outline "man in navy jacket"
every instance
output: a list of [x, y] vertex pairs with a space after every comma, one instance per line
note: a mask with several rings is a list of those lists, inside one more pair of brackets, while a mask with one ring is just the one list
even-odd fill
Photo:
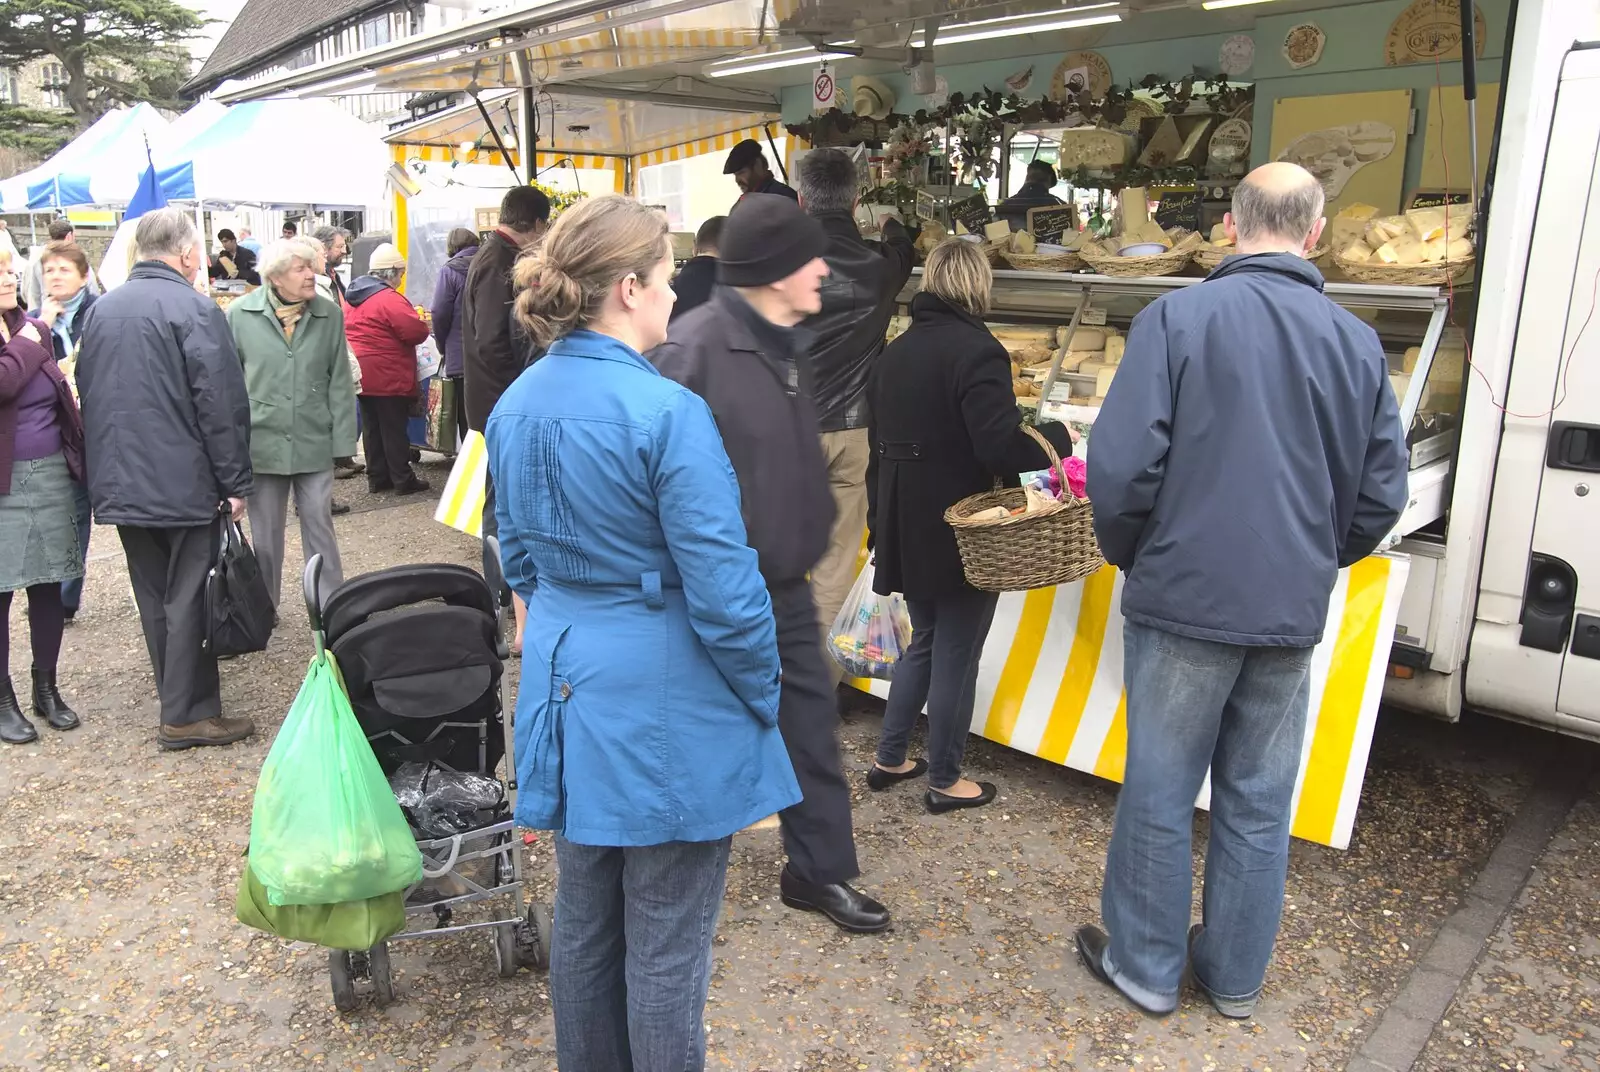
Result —
[[[1173, 1011], [1186, 960], [1197, 983], [1223, 1015], [1242, 1019], [1252, 1013], [1279, 928], [1292, 806], [1306, 724], [1312, 651], [1321, 639], [1337, 571], [1374, 552], [1393, 527], [1407, 500], [1408, 454], [1383, 350], [1373, 329], [1323, 295], [1321, 274], [1302, 257], [1323, 233], [1324, 192], [1311, 175], [1293, 164], [1273, 163], [1253, 171], [1237, 188], [1225, 225], [1239, 247], [1206, 281], [1160, 298], [1134, 320], [1122, 365], [1095, 424], [1088, 452], [1088, 491], [1103, 556], [1122, 570], [1128, 753], [1101, 903], [1105, 930], [1081, 927], [1077, 947], [1089, 970], [1153, 1016]], [[1192, 809], [1209, 769], [1212, 785], [1203, 921], [1190, 930]]]

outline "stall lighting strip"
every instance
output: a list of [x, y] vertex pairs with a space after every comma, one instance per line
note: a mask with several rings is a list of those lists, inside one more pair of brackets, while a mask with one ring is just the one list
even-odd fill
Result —
[[[1115, 23], [1123, 20], [1120, 1], [1081, 6], [1048, 16], [1012, 16], [951, 25], [942, 28], [936, 40], [941, 45], [961, 43]], [[858, 46], [847, 44], [832, 46], [825, 44], [818, 47], [789, 48], [754, 56], [715, 62], [706, 68], [706, 74], [712, 77], [727, 77], [811, 64], [828, 57], [830, 48], [837, 48], [847, 59]], [[908, 41], [907, 48], [923, 48], [924, 34], [920, 30]]]
[[1270, 2], [1273, 0], [1205, 0], [1200, 6], [1207, 11], [1231, 8]]

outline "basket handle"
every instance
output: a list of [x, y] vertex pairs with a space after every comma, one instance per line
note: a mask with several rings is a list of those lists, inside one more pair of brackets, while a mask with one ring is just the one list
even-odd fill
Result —
[[1054, 469], [1058, 475], [1060, 488], [1064, 491], [1069, 487], [1062, 460], [1049, 440], [1040, 433], [1031, 425], [1024, 423], [1020, 428], [1039, 444], [1045, 451], [1051, 463], [1048, 468]]

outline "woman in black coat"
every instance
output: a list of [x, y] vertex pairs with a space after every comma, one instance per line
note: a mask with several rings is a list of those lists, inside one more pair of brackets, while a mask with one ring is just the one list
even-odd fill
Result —
[[[943, 518], [945, 510], [969, 495], [991, 489], [997, 477], [1016, 487], [1020, 473], [1044, 468], [1050, 463], [1041, 447], [1023, 432], [1012, 389], [1009, 356], [979, 318], [989, 310], [993, 278], [986, 256], [976, 244], [952, 239], [933, 250], [925, 266], [922, 290], [911, 302], [912, 326], [884, 350], [868, 383], [872, 452], [868, 473], [869, 521], [876, 561], [875, 592], [904, 595], [913, 626], [913, 641], [896, 668], [875, 763], [867, 778], [870, 788], [881, 789], [928, 772], [927, 808], [935, 813], [987, 804], [996, 796], [996, 786], [960, 778], [960, 765], [972, 719], [979, 661], [999, 597], [972, 588], [965, 579], [953, 531]], [[906, 760], [908, 736], [925, 704], [928, 712], [930, 762]], [[1064, 457], [1071, 451], [1071, 433], [1059, 423], [1039, 428]]]

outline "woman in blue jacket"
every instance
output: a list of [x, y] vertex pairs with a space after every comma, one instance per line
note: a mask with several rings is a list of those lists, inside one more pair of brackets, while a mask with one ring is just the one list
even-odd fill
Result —
[[486, 435], [506, 577], [529, 607], [515, 733], [519, 824], [555, 831], [558, 868], [551, 975], [559, 1068], [573, 1072], [692, 1072], [704, 1066], [703, 1012], [709, 984], [712, 942], [733, 833], [799, 801], [800, 795], [777, 725], [780, 672], [770, 602], [741, 519], [738, 486], [710, 411], [702, 399], [660, 374], [640, 355], [663, 342], [674, 301], [666, 218], [629, 198], [609, 196], [587, 200], [564, 213], [537, 249], [517, 265], [517, 316], [533, 342], [549, 351], [506, 390], [488, 421]]

